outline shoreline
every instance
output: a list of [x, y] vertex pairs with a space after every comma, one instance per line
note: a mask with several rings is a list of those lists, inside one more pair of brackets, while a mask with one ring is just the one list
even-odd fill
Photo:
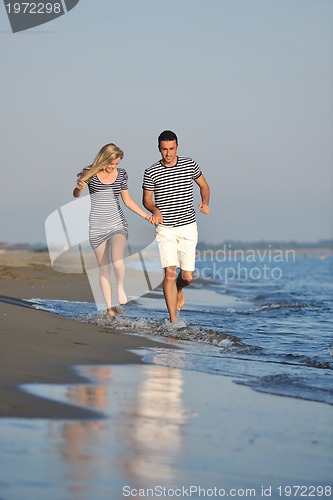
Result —
[[0, 428], [2, 471], [0, 479], [0, 497], [43, 499], [46, 493], [53, 498], [68, 498], [70, 493], [77, 492], [84, 498], [120, 498], [125, 486], [150, 489], [154, 484], [180, 488], [184, 485], [197, 485], [210, 491], [215, 484], [229, 497], [236, 487], [244, 497], [245, 487], [259, 495], [264, 487], [268, 497], [278, 498], [293, 484], [301, 484], [309, 493], [314, 484], [331, 490], [332, 448], [332, 407], [324, 403], [258, 392], [249, 387], [236, 383], [236, 377], [170, 367], [157, 363], [144, 363], [138, 354], [146, 349], [162, 347], [164, 351], [172, 345], [74, 320], [34, 308], [22, 299], [40, 298], [93, 302], [87, 275], [56, 273], [47, 262], [36, 259], [23, 265], [16, 258], [16, 266], [3, 266], [0, 257], [0, 281], [2, 288], [0, 307], [2, 326], [0, 333]]
[[112, 329], [84, 323], [36, 309], [22, 299], [41, 298], [94, 302], [87, 276], [83, 274], [65, 274], [52, 270], [48, 255], [16, 253], [8, 256], [0, 255], [0, 282], [1, 286], [0, 305], [1, 326], [0, 339], [0, 417], [27, 418], [62, 418], [71, 419], [96, 418], [96, 412], [35, 397], [21, 390], [20, 385], [34, 383], [64, 384], [81, 383], [85, 381], [74, 369], [75, 366], [113, 364], [138, 364], [143, 363], [137, 355], [129, 351], [151, 346], [167, 345], [161, 343], [128, 334], [119, 333]]

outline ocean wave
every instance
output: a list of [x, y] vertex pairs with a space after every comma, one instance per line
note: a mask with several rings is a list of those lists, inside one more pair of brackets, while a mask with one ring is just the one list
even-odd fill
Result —
[[251, 312], [265, 311], [270, 310], [291, 309], [299, 309], [311, 307], [311, 304], [307, 303], [286, 303], [282, 302], [284, 303], [263, 304], [253, 309], [251, 309]]
[[[228, 314], [236, 314], [245, 316], [260, 312], [281, 310], [290, 309], [303, 309], [308, 308], [313, 306], [308, 303], [286, 303], [282, 302], [284, 303], [263, 304], [259, 306], [246, 309], [244, 307], [240, 309], [232, 307], [227, 308], [225, 312]], [[209, 314], [221, 314], [221, 311], [210, 311]]]
[[[132, 333], [149, 335], [155, 337], [163, 337], [176, 339], [184, 341], [193, 341], [208, 344], [228, 350], [235, 348], [249, 349], [253, 346], [249, 346], [240, 341], [236, 336], [204, 328], [197, 326], [187, 325], [184, 320], [179, 320], [175, 323], [171, 323], [167, 320], [144, 318], [140, 317], [136, 318], [118, 315], [110, 318], [104, 310], [97, 314], [91, 315], [84, 321], [87, 322], [97, 324], [98, 326], [109, 327], [116, 330]], [[123, 312], [116, 308], [116, 313], [121, 313]]]
[[250, 379], [245, 379], [235, 380], [235, 383], [249, 387], [258, 392], [262, 392], [276, 395], [292, 397], [294, 398], [322, 402], [328, 404], [333, 405], [333, 392], [331, 389], [322, 387], [317, 387], [315, 391], [313, 386], [307, 383], [307, 381], [302, 377], [292, 376], [288, 374], [276, 374]]
[[288, 354], [283, 356], [286, 361], [283, 361], [280, 363], [285, 364], [298, 365], [307, 366], [312, 368], [325, 369], [333, 370], [332, 363], [329, 361], [322, 361], [316, 358], [295, 355], [293, 354]]
[[[251, 352], [256, 348], [241, 342], [237, 336], [229, 334], [209, 328], [205, 328], [194, 325], [188, 325], [184, 320], [179, 319], [177, 323], [171, 323], [166, 319], [161, 319], [127, 316], [124, 308], [119, 306], [113, 308], [117, 315], [114, 317], [107, 316], [106, 309], [96, 313], [96, 306], [90, 303], [74, 302], [63, 300], [54, 300], [34, 298], [35, 299], [24, 299], [33, 305], [34, 308], [65, 316], [86, 323], [90, 323], [110, 329], [110, 333], [114, 330], [126, 333], [156, 337], [162, 337], [175, 339], [185, 341], [190, 341], [213, 345], [226, 351], [231, 351], [237, 348], [237, 352]], [[149, 314], [154, 314], [151, 310]]]

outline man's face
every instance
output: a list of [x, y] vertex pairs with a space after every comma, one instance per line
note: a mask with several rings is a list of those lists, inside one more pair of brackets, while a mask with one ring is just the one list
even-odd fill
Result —
[[159, 149], [163, 159], [163, 164], [167, 166], [171, 166], [175, 164], [177, 160], [176, 160], [178, 148], [178, 146], [175, 139], [171, 141], [161, 141], [160, 144]]

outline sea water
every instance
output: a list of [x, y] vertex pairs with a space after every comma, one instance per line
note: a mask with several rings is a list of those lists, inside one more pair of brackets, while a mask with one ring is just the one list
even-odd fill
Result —
[[125, 334], [143, 335], [161, 341], [176, 343], [179, 349], [152, 348], [145, 351], [144, 360], [149, 363], [175, 368], [231, 376], [236, 383], [247, 385], [257, 391], [333, 404], [333, 329], [332, 324], [333, 302], [333, 255], [329, 253], [296, 253], [292, 251], [275, 251], [271, 250], [262, 253], [248, 252], [201, 252], [197, 258], [194, 282], [184, 292], [186, 303], [179, 315], [179, 322], [174, 326], [169, 323], [161, 287], [144, 296], [131, 301], [120, 311], [115, 320], [110, 320], [103, 311], [98, 312], [95, 304], [54, 300], [28, 299], [37, 307], [78, 320], [117, 329]]

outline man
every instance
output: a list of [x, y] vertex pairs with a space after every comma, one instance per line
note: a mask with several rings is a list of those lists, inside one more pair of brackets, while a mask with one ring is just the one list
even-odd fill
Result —
[[[177, 313], [184, 305], [183, 288], [191, 284], [195, 267], [195, 253], [198, 236], [197, 226], [193, 204], [193, 180], [200, 187], [201, 202], [198, 206], [202, 214], [209, 214], [210, 210], [209, 205], [210, 189], [197, 163], [190, 158], [177, 156], [178, 146], [178, 139], [174, 132], [167, 130], [160, 134], [158, 141], [158, 148], [162, 157], [159, 161], [145, 170], [143, 182], [143, 203], [146, 209], [152, 213], [152, 221], [156, 226], [156, 239], [159, 250], [161, 265], [164, 270], [163, 291], [171, 323], [177, 323]], [[177, 277], [177, 267], [181, 268]]]

